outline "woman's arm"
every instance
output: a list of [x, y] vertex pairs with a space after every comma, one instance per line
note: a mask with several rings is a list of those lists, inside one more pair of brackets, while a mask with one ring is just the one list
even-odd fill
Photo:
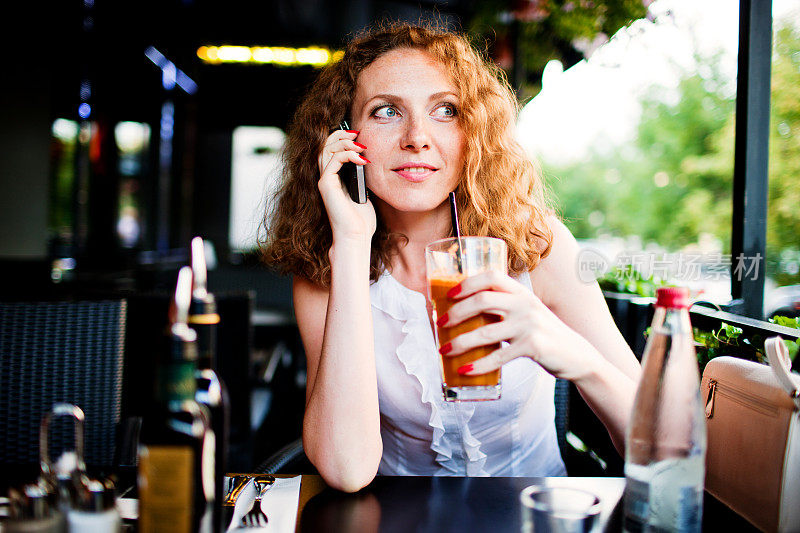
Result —
[[585, 282], [578, 277], [580, 248], [570, 231], [553, 216], [549, 221], [553, 234], [553, 245], [550, 253], [530, 274], [534, 291], [546, 305], [564, 322], [587, 340], [609, 361], [634, 380], [638, 381], [640, 366], [629, 346], [616, 326], [597, 281]]
[[[369, 244], [365, 250], [332, 251], [332, 282], [329, 292], [302, 278], [294, 278], [294, 302], [296, 315], [307, 358], [306, 406], [303, 424], [303, 441], [306, 454], [329, 485], [347, 492], [357, 491], [374, 479], [382, 453], [373, 342], [372, 319], [369, 298]], [[346, 257], [337, 260], [337, 255]]]
[[382, 454], [369, 284], [371, 237], [375, 230], [375, 213], [371, 202], [360, 204], [353, 203], [343, 189], [337, 174], [345, 160], [362, 164], [357, 151], [362, 149], [353, 143], [354, 134], [342, 131], [331, 135], [319, 158], [321, 176], [318, 184], [333, 231], [333, 243], [329, 251], [331, 282], [329, 289], [323, 289], [308, 280], [295, 277], [293, 288], [295, 312], [307, 359], [306, 407], [303, 424], [303, 441], [306, 454], [329, 485], [340, 490], [353, 492], [367, 485], [375, 477]]
[[527, 356], [536, 361], [554, 376], [572, 381], [606, 428], [616, 448], [622, 453], [624, 446], [624, 437], [640, 372], [640, 365], [614, 324], [597, 282], [585, 283], [578, 278], [578, 245], [565, 226], [555, 219], [551, 221], [554, 235], [551, 252], [530, 275], [535, 295], [509, 277], [490, 273], [478, 275], [464, 280], [456, 297], [460, 301], [449, 310], [446, 326], [452, 326], [481, 312], [495, 313], [503, 317], [502, 321], [462, 335], [453, 340], [448, 355], [456, 355], [475, 347], [505, 341], [510, 343], [486, 357], [473, 363], [471, 369], [464, 369], [464, 373], [472, 375], [486, 373], [517, 357]]
[[[577, 277], [580, 248], [569, 230], [559, 221], [554, 218], [550, 221], [554, 236], [551, 254], [530, 274], [534, 289], [544, 303], [562, 322], [588, 342], [589, 346], [585, 346], [585, 365], [576, 365], [576, 371], [570, 377], [587, 403], [606, 427], [618, 451], [624, 452], [624, 436], [633, 402], [641, 368], [633, 353], [614, 322], [599, 286], [595, 281], [588, 283]], [[579, 340], [575, 348], [581, 349]]]

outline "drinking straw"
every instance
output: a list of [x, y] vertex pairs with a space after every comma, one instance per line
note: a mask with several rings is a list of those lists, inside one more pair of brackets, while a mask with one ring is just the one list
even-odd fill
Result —
[[450, 192], [449, 196], [451, 211], [451, 221], [454, 234], [456, 238], [456, 259], [459, 273], [463, 274], [463, 266], [462, 253], [461, 236], [456, 205], [455, 192]]

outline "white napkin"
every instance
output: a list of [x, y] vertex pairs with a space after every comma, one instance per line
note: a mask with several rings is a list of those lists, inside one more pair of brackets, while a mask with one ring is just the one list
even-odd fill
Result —
[[[293, 533], [295, 529], [299, 502], [299, 495], [301, 475], [289, 478], [276, 478], [275, 481], [262, 497], [261, 508], [268, 518], [267, 526], [260, 528], [248, 528], [249, 531], [262, 531], [274, 533]], [[251, 509], [256, 494], [256, 490], [251, 479], [238, 497], [234, 507], [233, 516], [227, 531], [233, 531], [240, 527], [242, 517]]]

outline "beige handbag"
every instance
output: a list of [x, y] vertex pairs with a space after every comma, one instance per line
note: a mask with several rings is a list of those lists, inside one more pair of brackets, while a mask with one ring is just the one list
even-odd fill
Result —
[[788, 353], [781, 337], [771, 337], [765, 343], [769, 365], [726, 356], [712, 359], [703, 372], [701, 393], [705, 399], [708, 442], [706, 472], [706, 490], [763, 531], [800, 532], [800, 375], [791, 372]]

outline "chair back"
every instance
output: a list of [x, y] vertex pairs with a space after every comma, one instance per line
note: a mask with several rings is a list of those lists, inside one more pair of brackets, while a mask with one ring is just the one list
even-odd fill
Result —
[[555, 418], [556, 435], [559, 448], [562, 459], [566, 461], [567, 455], [567, 444], [566, 435], [568, 430], [569, 410], [569, 388], [570, 382], [564, 379], [556, 379], [554, 394]]
[[[22, 465], [39, 464], [39, 423], [56, 402], [65, 402], [79, 406], [85, 412], [85, 461], [88, 466], [108, 467], [114, 464], [117, 425], [120, 419], [120, 408], [126, 311], [126, 300], [92, 301], [0, 302], [0, 465]], [[50, 432], [50, 454], [56, 460], [63, 449], [73, 449], [74, 432], [70, 425], [53, 425]]]

